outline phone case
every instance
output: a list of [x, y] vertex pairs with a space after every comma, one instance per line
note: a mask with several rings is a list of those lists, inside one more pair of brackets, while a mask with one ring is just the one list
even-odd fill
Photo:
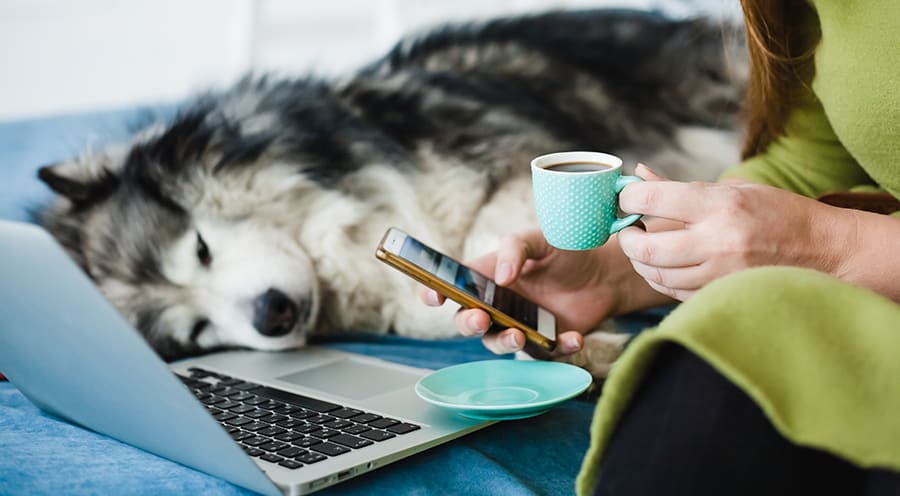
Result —
[[383, 248], [384, 239], [376, 250], [376, 257], [382, 261], [406, 274], [421, 283], [437, 291], [446, 297], [453, 300], [465, 308], [479, 308], [487, 312], [496, 325], [521, 329], [529, 342], [546, 351], [552, 351], [555, 347], [555, 341], [549, 339], [531, 327], [523, 324], [497, 309], [459, 290], [454, 286], [433, 275], [417, 266]]

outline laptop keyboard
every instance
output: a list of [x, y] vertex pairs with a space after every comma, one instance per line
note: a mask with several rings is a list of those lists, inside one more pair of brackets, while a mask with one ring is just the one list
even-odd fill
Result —
[[248, 455], [292, 470], [382, 442], [419, 429], [419, 425], [409, 423], [329, 402], [245, 381], [199, 368], [189, 368], [190, 376], [176, 375], [206, 407], [211, 414], [241, 446]]

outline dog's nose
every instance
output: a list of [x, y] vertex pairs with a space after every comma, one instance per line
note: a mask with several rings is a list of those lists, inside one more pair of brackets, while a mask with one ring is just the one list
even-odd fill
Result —
[[298, 320], [298, 306], [282, 292], [274, 289], [270, 289], [254, 300], [254, 313], [253, 326], [263, 335], [273, 337], [282, 336], [290, 332]]

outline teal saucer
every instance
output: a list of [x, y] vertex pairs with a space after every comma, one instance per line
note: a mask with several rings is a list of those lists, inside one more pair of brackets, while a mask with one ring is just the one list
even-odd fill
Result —
[[480, 420], [507, 420], [531, 417], [543, 413], [562, 402], [579, 394], [589, 387], [592, 381], [591, 375], [583, 369], [572, 365], [550, 361], [506, 360], [500, 359], [472, 362], [453, 366], [438, 370], [420, 379], [415, 386], [415, 391], [423, 400], [440, 407], [452, 410], [463, 416]]

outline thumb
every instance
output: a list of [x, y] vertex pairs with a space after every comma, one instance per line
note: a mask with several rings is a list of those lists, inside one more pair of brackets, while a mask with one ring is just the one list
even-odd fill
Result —
[[636, 175], [647, 181], [666, 181], [667, 179], [659, 175], [651, 169], [646, 165], [642, 163], [638, 163], [635, 169], [635, 175]]

